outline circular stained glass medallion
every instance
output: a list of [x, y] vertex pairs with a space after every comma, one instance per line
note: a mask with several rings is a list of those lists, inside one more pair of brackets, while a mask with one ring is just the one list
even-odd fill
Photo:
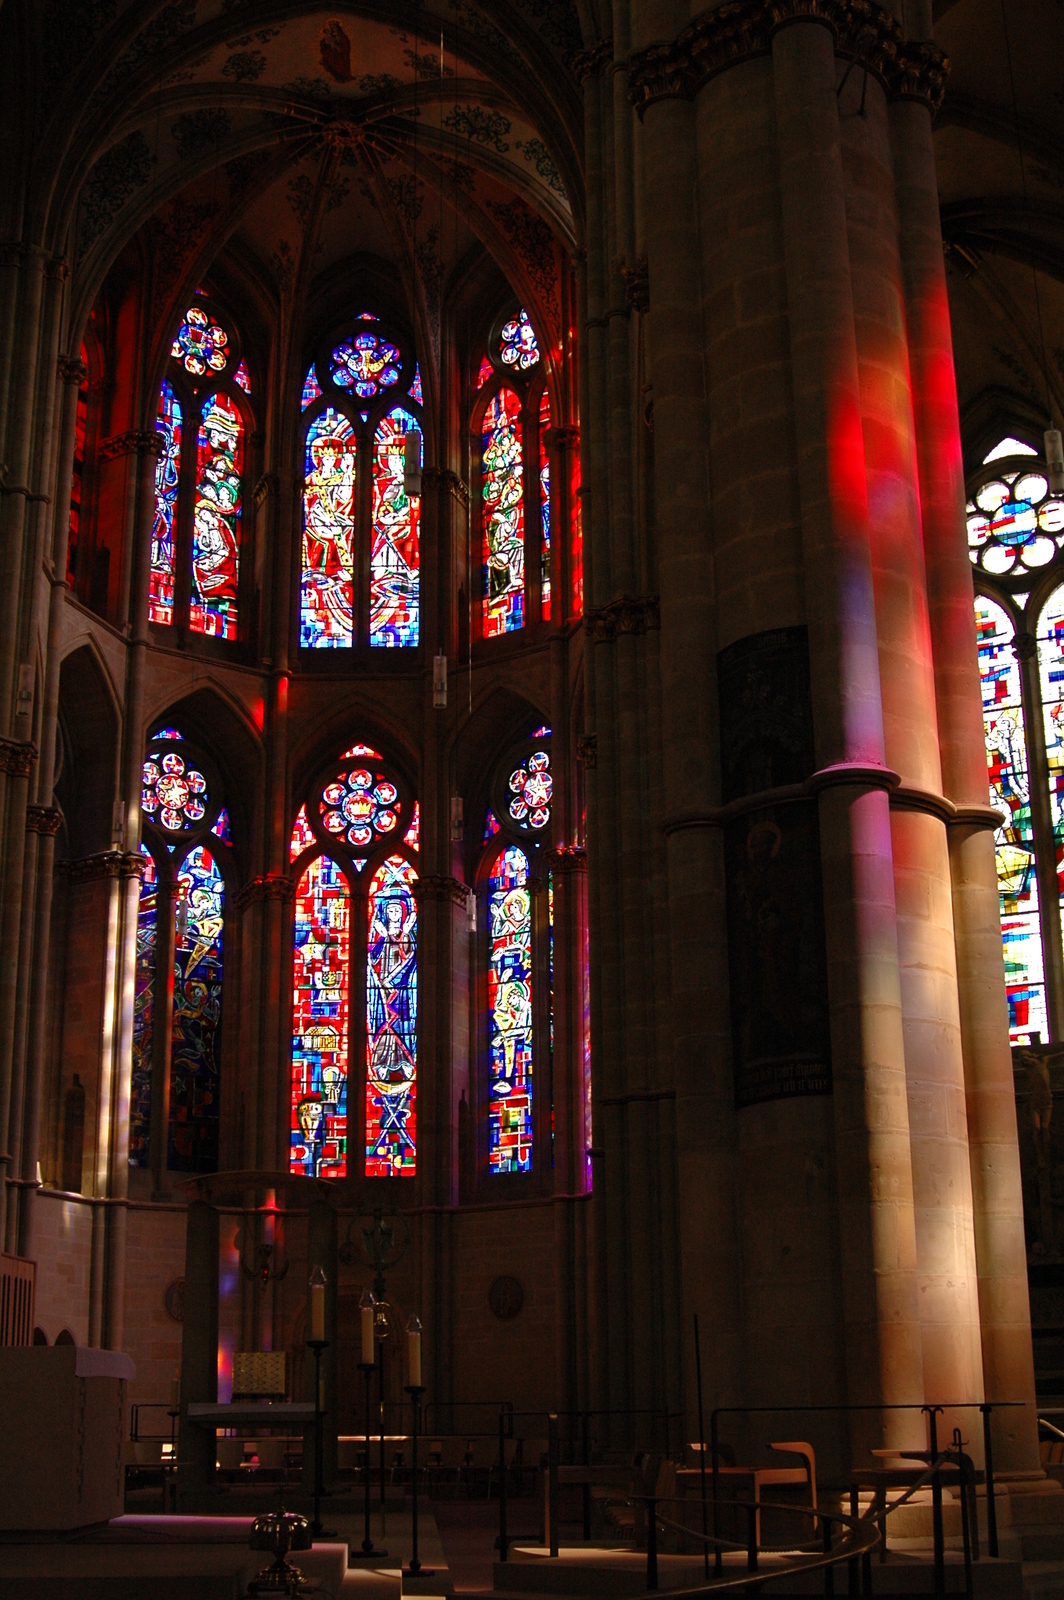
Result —
[[222, 372], [229, 361], [229, 342], [227, 332], [200, 307], [194, 305], [187, 310], [171, 349], [171, 356], [180, 360], [188, 372], [198, 376], [211, 372]]
[[330, 377], [338, 387], [351, 391], [361, 399], [371, 399], [383, 389], [393, 386], [398, 382], [401, 365], [401, 355], [397, 347], [376, 333], [363, 329], [333, 349], [330, 364]]
[[1038, 469], [1021, 472], [1008, 471], [983, 483], [967, 506], [968, 553], [973, 564], [992, 575], [1023, 577], [1046, 565], [1064, 544], [1064, 500], [1050, 494], [1047, 478]]
[[399, 822], [400, 801], [397, 788], [389, 779], [365, 766], [359, 765], [327, 784], [323, 790], [319, 808], [323, 826], [329, 833], [342, 838], [353, 847], [364, 848], [394, 832]]
[[142, 809], [149, 818], [167, 831], [178, 832], [195, 826], [203, 820], [209, 804], [208, 786], [205, 777], [176, 751], [151, 752], [142, 766]]
[[550, 819], [550, 804], [553, 788], [549, 753], [540, 749], [528, 757], [510, 775], [508, 785], [512, 797], [509, 804], [509, 814], [513, 821], [524, 830], [537, 831], [547, 826]]
[[501, 330], [500, 347], [501, 358], [504, 365], [515, 366], [521, 371], [527, 371], [539, 361], [540, 354], [534, 333], [526, 312], [522, 307], [517, 317], [506, 322]]

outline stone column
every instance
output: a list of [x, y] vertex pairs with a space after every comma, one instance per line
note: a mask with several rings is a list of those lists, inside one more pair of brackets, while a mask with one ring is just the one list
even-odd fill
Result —
[[193, 1512], [203, 1508], [203, 1498], [213, 1485], [216, 1455], [215, 1430], [191, 1423], [188, 1418], [189, 1403], [215, 1403], [217, 1398], [218, 1315], [219, 1287], [219, 1212], [207, 1199], [193, 1198], [188, 1206], [186, 1225], [185, 1279], [180, 1398], [181, 1413], [178, 1425], [178, 1492], [181, 1511]]

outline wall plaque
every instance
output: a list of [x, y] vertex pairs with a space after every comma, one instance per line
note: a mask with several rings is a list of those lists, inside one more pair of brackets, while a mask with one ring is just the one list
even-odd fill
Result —
[[522, 1309], [524, 1296], [523, 1286], [514, 1276], [504, 1275], [495, 1279], [489, 1291], [488, 1298], [490, 1308], [494, 1315], [502, 1320], [510, 1320], [516, 1317]]

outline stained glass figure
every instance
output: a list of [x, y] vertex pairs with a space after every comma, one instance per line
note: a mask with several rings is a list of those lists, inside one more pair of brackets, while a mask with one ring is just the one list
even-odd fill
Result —
[[378, 760], [382, 759], [379, 752], [363, 744], [355, 744], [344, 752], [341, 759], [361, 757], [367, 757]]
[[548, 440], [551, 423], [550, 397], [545, 388], [540, 400], [538, 444], [539, 450], [540, 516], [541, 524], [541, 613], [544, 621], [549, 621], [551, 616], [551, 511], [550, 470]]
[[356, 477], [356, 442], [351, 422], [330, 407], [312, 421], [306, 435], [303, 504], [303, 535], [300, 643], [307, 648], [350, 647], [353, 642], [353, 555]]
[[422, 381], [420, 371], [420, 366], [416, 362], [414, 377], [410, 387], [410, 396], [420, 404], [423, 404], [423, 398]]
[[1005, 814], [1006, 822], [995, 832], [995, 840], [1010, 1037], [1014, 1045], [1049, 1039], [1030, 801], [1029, 775], [1019, 665], [1012, 649], [1014, 627], [1002, 607], [983, 596], [976, 597], [975, 608], [991, 805]]
[[171, 1093], [168, 1165], [172, 1170], [202, 1172], [217, 1170], [224, 915], [224, 882], [212, 854], [199, 844], [188, 853], [178, 876], [178, 889], [188, 906], [183, 935], [179, 921], [175, 958], [175, 980], [171, 1061]]
[[504, 386], [487, 403], [482, 422], [482, 512], [484, 585], [483, 635], [490, 638], [522, 627], [524, 622], [524, 515], [522, 447], [520, 436], [520, 403], [514, 391]]
[[144, 867], [139, 896], [135, 959], [132, 1058], [129, 1119], [129, 1165], [136, 1167], [147, 1166], [149, 1159], [151, 1077], [152, 1073], [157, 895], [157, 874], [153, 857], [142, 844], [141, 851]]
[[488, 1003], [490, 1022], [490, 1083], [488, 1107], [489, 1170], [499, 1174], [531, 1171], [533, 1150], [532, 1098], [532, 1025], [531, 908], [528, 859], [517, 846], [506, 846], [497, 857], [488, 885], [489, 937]]
[[550, 808], [553, 786], [548, 752], [541, 750], [533, 753], [523, 760], [511, 774], [508, 783], [510, 793], [509, 812], [512, 821], [521, 829], [527, 831], [540, 831], [550, 822]]
[[584, 601], [583, 562], [582, 499], [580, 494], [581, 478], [579, 451], [571, 451], [570, 532], [570, 571], [572, 614], [577, 617], [582, 616]]
[[489, 809], [486, 818], [483, 839], [486, 841], [500, 832], [500, 825], [494, 813]]
[[477, 376], [476, 385], [477, 390], [481, 389], [494, 375], [494, 367], [489, 357], [485, 355], [481, 361]]
[[540, 360], [540, 354], [534, 333], [526, 311], [522, 308], [517, 317], [509, 320], [501, 329], [500, 352], [502, 361], [505, 365], [517, 367], [522, 372], [528, 370]]
[[230, 825], [227, 809], [223, 806], [220, 810], [213, 826], [212, 831], [222, 843], [232, 844]]
[[243, 421], [233, 400], [219, 391], [205, 402], [198, 438], [197, 461], [197, 486], [194, 519], [189, 625], [192, 631], [228, 640], [237, 638], [237, 591], [242, 502], [241, 479], [243, 468]]
[[419, 643], [419, 499], [409, 500], [404, 489], [405, 436], [408, 430], [420, 432], [418, 422], [398, 406], [379, 423], [374, 438], [372, 526], [370, 561], [370, 645], [374, 647], [413, 647]]
[[[1050, 494], [1047, 476], [1036, 467], [1024, 472], [1008, 471], [981, 487], [967, 506], [968, 553], [974, 566], [994, 577], [1036, 575], [1064, 546], [1064, 499]], [[991, 452], [987, 460], [998, 459], [997, 452]], [[1025, 454], [1032, 454], [1028, 447], [1022, 447]]]
[[337, 386], [350, 391], [362, 399], [372, 399], [383, 389], [393, 386], [398, 382], [401, 365], [401, 356], [397, 347], [377, 334], [365, 329], [353, 335], [351, 339], [341, 342], [332, 352], [330, 364], [330, 377]]
[[289, 861], [294, 862], [303, 851], [315, 843], [315, 838], [307, 819], [306, 806], [302, 805], [300, 809], [294, 824], [289, 847]]
[[212, 319], [202, 307], [193, 305], [187, 311], [172, 346], [171, 355], [180, 361], [188, 372], [198, 377], [210, 372], [220, 373], [225, 369], [229, 358], [229, 341], [227, 332]]
[[246, 393], [250, 395], [251, 389], [250, 380], [245, 363], [242, 359], [233, 375], [234, 382]]
[[307, 372], [304, 382], [301, 399], [301, 409], [304, 410], [321, 396], [322, 391], [317, 379], [315, 365], [311, 364]]
[[1050, 795], [1050, 807], [1056, 866], [1058, 898], [1064, 894], [1064, 588], [1057, 588], [1042, 609], [1037, 631], [1039, 668]]
[[404, 837], [404, 843], [415, 851], [419, 851], [420, 835], [420, 812], [419, 803], [415, 801], [413, 811], [412, 821]]
[[317, 857], [305, 870], [298, 886], [295, 908], [290, 1144], [290, 1171], [314, 1177], [343, 1177], [347, 1175], [347, 1116], [350, 936], [350, 897], [346, 879], [340, 867], [328, 857]]
[[386, 837], [396, 829], [399, 822], [399, 795], [396, 786], [385, 776], [366, 767], [356, 767], [325, 786], [319, 808], [325, 829], [356, 847], [364, 847]]
[[417, 910], [412, 890], [417, 875], [409, 861], [398, 855], [389, 857], [375, 872], [368, 893], [366, 1152], [366, 1177], [413, 1177], [416, 1169], [417, 928]]
[[206, 778], [176, 751], [150, 752], [142, 768], [142, 811], [160, 827], [171, 832], [178, 832], [195, 826], [203, 820], [210, 803]]
[[155, 467], [155, 500], [151, 544], [148, 617], [150, 622], [166, 625], [173, 623], [176, 521], [179, 487], [182, 429], [181, 406], [171, 386], [163, 380], [155, 429], [161, 434], [163, 443]]

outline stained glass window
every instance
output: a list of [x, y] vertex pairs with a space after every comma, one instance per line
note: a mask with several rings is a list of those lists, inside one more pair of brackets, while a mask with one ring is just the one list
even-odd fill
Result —
[[166, 726], [156, 731], [151, 737], [155, 740], [181, 741], [183, 737], [182, 733], [176, 727]]
[[1003, 607], [980, 595], [975, 605], [991, 803], [1007, 817], [995, 837], [1010, 1034], [1013, 1044], [1048, 1038], [1048, 1029], [1030, 800], [1030, 790], [1019, 664], [1012, 649], [1013, 627]]
[[226, 331], [210, 317], [202, 307], [194, 305], [187, 310], [172, 346], [171, 355], [179, 361], [190, 374], [199, 377], [209, 372], [220, 373], [225, 369], [229, 358], [229, 340]]
[[234, 381], [245, 393], [250, 394], [251, 390], [250, 379], [244, 362], [242, 359], [233, 375]]
[[193, 529], [192, 580], [189, 621], [192, 631], [230, 640], [237, 638], [237, 603], [241, 510], [241, 478], [243, 467], [243, 422], [233, 400], [219, 392], [205, 402], [198, 438], [197, 461], [197, 486]]
[[290, 1171], [314, 1177], [344, 1177], [347, 1173], [347, 1102], [350, 966], [350, 894], [342, 869], [328, 857], [318, 856], [303, 872], [296, 895], [293, 994], [293, 1041], [291, 1083]]
[[979, 570], [994, 577], [1012, 575], [1031, 577], [1048, 564], [1064, 546], [1064, 500], [1050, 493], [1047, 475], [1035, 468], [1023, 472], [1009, 471], [982, 484], [968, 506], [967, 528], [970, 559]]
[[1057, 588], [1044, 606], [1038, 625], [1038, 655], [1044, 731], [1050, 794], [1050, 810], [1058, 897], [1064, 915], [1064, 588]]
[[540, 355], [534, 332], [526, 312], [522, 307], [517, 317], [506, 322], [502, 329], [500, 343], [500, 355], [504, 364], [525, 372], [539, 361]]
[[399, 797], [397, 788], [390, 779], [368, 767], [356, 767], [325, 786], [319, 806], [323, 825], [330, 832], [356, 848], [369, 846], [392, 833], [399, 823]]
[[176, 1171], [209, 1172], [217, 1169], [218, 1149], [223, 937], [224, 927], [224, 882], [212, 854], [199, 844], [188, 853], [178, 875], [178, 887], [187, 907], [183, 923], [179, 919], [175, 958], [175, 981], [171, 1061], [171, 1090], [168, 1167]]
[[227, 810], [224, 806], [220, 809], [211, 831], [221, 841], [227, 844], [231, 844], [231, 835], [229, 818]]
[[301, 399], [301, 409], [305, 409], [321, 396], [322, 391], [318, 382], [314, 363], [309, 368], [304, 381]]
[[142, 764], [142, 810], [154, 822], [167, 831], [178, 832], [194, 826], [204, 819], [209, 803], [208, 785], [204, 776], [176, 751], [152, 752]]
[[506, 845], [497, 858], [488, 883], [490, 1082], [488, 1106], [489, 1170], [501, 1174], [531, 1171], [533, 1150], [532, 1098], [532, 974], [531, 907], [528, 860], [519, 847]]
[[356, 443], [351, 422], [330, 407], [312, 421], [306, 436], [303, 502], [303, 536], [300, 644], [307, 648], [347, 647], [353, 643], [353, 548], [355, 527]]
[[362, 399], [372, 399], [383, 389], [394, 386], [399, 380], [401, 364], [400, 352], [396, 346], [376, 333], [363, 329], [350, 339], [342, 342], [333, 350], [330, 363], [330, 377], [337, 386], [350, 391]]
[[134, 982], [134, 1002], [129, 1124], [129, 1165], [139, 1167], [147, 1166], [149, 1161], [150, 1105], [153, 1047], [154, 999], [157, 894], [157, 873], [153, 857], [142, 844], [141, 851], [144, 868], [139, 895]]
[[572, 458], [571, 479], [570, 573], [572, 614], [577, 617], [583, 616], [584, 605], [582, 504], [581, 492], [581, 471], [579, 451], [570, 452]]
[[419, 364], [415, 364], [415, 368], [414, 377], [409, 389], [410, 397], [420, 404], [423, 404], [423, 395], [422, 382]]
[[420, 841], [420, 812], [419, 803], [415, 802], [413, 809], [412, 820], [404, 838], [404, 843], [414, 850], [418, 852]]
[[494, 375], [494, 367], [489, 357], [485, 355], [482, 359], [478, 372], [476, 386], [478, 390], [484, 386]]
[[149, 622], [168, 625], [173, 622], [176, 520], [179, 486], [182, 432], [182, 409], [170, 384], [164, 380], [161, 387], [156, 429], [162, 435], [163, 445], [155, 468], [155, 498], [151, 545], [149, 600]]
[[366, 1153], [366, 1177], [414, 1176], [416, 1167], [417, 914], [413, 891], [417, 873], [406, 859], [397, 855], [389, 857], [374, 874], [368, 894]]
[[541, 537], [541, 607], [543, 620], [550, 620], [551, 612], [551, 504], [549, 450], [548, 441], [551, 422], [550, 402], [548, 393], [545, 389], [541, 397], [539, 415], [539, 470]]
[[520, 434], [520, 402], [512, 389], [503, 386], [488, 403], [482, 421], [482, 515], [484, 576], [483, 635], [490, 638], [523, 627], [524, 620], [524, 514], [522, 449]]
[[483, 839], [486, 841], [500, 832], [500, 825], [496, 817], [493, 812], [489, 810], [486, 817]]
[[364, 744], [356, 744], [343, 752], [341, 759], [345, 759], [361, 757], [367, 757], [376, 760], [381, 760], [380, 753]]
[[417, 646], [419, 630], [419, 499], [409, 500], [404, 490], [405, 434], [410, 430], [421, 432], [414, 417], [397, 407], [377, 425], [374, 444], [372, 529], [370, 563], [370, 646]]
[[533, 753], [520, 763], [509, 776], [508, 785], [510, 794], [509, 815], [513, 822], [524, 831], [540, 831], [548, 825], [553, 787], [549, 753], [541, 750]]
[[67, 581], [71, 589], [75, 587], [78, 571], [77, 555], [81, 528], [81, 518], [85, 488], [85, 470], [88, 411], [88, 363], [86, 350], [83, 343], [80, 350], [80, 358], [86, 374], [78, 389], [75, 411], [75, 435], [70, 494], [70, 509], [67, 548]]
[[289, 861], [294, 862], [301, 853], [316, 841], [307, 819], [305, 804], [300, 809], [294, 824], [289, 847]]

